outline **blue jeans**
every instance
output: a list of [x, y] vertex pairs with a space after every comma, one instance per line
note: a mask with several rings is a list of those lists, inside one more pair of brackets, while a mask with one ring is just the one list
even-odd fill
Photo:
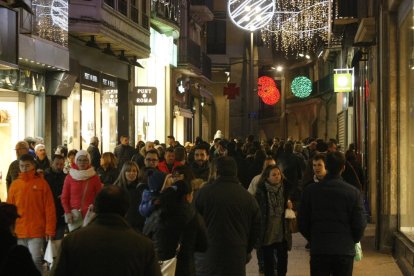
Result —
[[42, 273], [42, 262], [44, 242], [44, 238], [25, 238], [23, 239], [18, 239], [18, 244], [27, 247], [32, 256], [34, 263], [39, 271]]

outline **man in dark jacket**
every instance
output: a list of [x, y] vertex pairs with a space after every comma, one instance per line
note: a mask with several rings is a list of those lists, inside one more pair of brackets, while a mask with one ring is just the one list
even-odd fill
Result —
[[194, 162], [191, 163], [191, 169], [196, 179], [202, 179], [204, 182], [208, 180], [209, 174], [209, 162], [208, 147], [202, 144], [195, 146], [194, 153]]
[[225, 156], [216, 159], [217, 177], [215, 181], [204, 186], [199, 192], [195, 200], [195, 204], [196, 208], [203, 217], [207, 225], [208, 241], [209, 246], [207, 251], [197, 263], [197, 275], [245, 275], [245, 265], [249, 260], [249, 256], [259, 235], [260, 229], [260, 213], [258, 205], [256, 201], [241, 185], [237, 177], [237, 165], [234, 158]]
[[68, 235], [62, 242], [61, 251], [58, 257], [56, 265], [53, 266], [52, 275], [58, 276], [63, 275], [74, 275], [79, 276], [88, 275], [98, 275], [103, 276], [108, 275], [135, 275], [150, 276], [152, 275], [161, 276], [160, 267], [151, 241], [135, 231], [129, 226], [124, 217], [129, 207], [129, 198], [127, 192], [121, 188], [113, 185], [110, 185], [103, 188], [100, 193], [96, 196], [95, 203], [95, 211], [97, 215], [88, 227], [83, 228]]
[[61, 196], [66, 175], [63, 170], [65, 163], [65, 158], [60, 155], [54, 155], [52, 159], [52, 163], [50, 168], [46, 170], [45, 175], [45, 179], [48, 183], [53, 195], [55, 205], [56, 213], [56, 234], [55, 239], [58, 240], [64, 239], [63, 238], [66, 226], [64, 218], [64, 210], [62, 206], [61, 200]]
[[298, 218], [300, 233], [310, 242], [311, 268], [311, 275], [352, 275], [353, 267], [353, 260], [355, 253], [355, 243], [359, 242], [366, 226], [366, 222], [360, 192], [354, 187], [342, 180], [341, 175], [345, 167], [345, 158], [343, 154], [339, 152], [332, 152], [327, 155], [326, 161], [326, 165], [328, 172], [322, 182], [310, 184], [305, 190], [303, 196]]
[[90, 138], [90, 144], [88, 148], [87, 147], [87, 152], [88, 152], [91, 158], [91, 164], [95, 169], [96, 170], [100, 167], [100, 163], [101, 155], [98, 147], [99, 145], [99, 141], [98, 137], [94, 136]]
[[117, 167], [121, 169], [123, 165], [126, 161], [130, 161], [136, 152], [135, 148], [129, 145], [129, 140], [128, 136], [121, 135], [120, 140], [120, 144], [114, 148], [114, 154], [117, 159], [118, 163]]
[[20, 156], [24, 155], [29, 153], [29, 144], [25, 141], [20, 141], [16, 144], [15, 148], [17, 159], [12, 162], [9, 166], [9, 167], [6, 178], [7, 191], [8, 191], [12, 182], [16, 179], [17, 179], [20, 172], [19, 164], [19, 160]]

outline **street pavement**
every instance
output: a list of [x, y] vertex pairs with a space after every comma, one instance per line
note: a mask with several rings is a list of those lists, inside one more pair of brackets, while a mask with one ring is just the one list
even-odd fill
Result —
[[[363, 259], [358, 262], [354, 262], [354, 271], [353, 275], [360, 276], [398, 276], [403, 275], [391, 255], [384, 254], [377, 252], [374, 248], [374, 243], [375, 225], [369, 224], [367, 228], [363, 239], [361, 243], [363, 251]], [[289, 253], [288, 266], [288, 271], [287, 275], [292, 276], [303, 276], [310, 275], [309, 270], [309, 251], [305, 250], [306, 240], [298, 233], [293, 235], [293, 245], [292, 249]], [[260, 275], [257, 264], [256, 253], [253, 251], [252, 259], [247, 266], [247, 276], [256, 276]]]

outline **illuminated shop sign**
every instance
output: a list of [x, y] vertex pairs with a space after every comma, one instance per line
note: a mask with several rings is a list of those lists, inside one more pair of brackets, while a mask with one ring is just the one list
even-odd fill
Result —
[[117, 104], [118, 102], [117, 94], [118, 94], [117, 90], [104, 90], [103, 93], [103, 102], [107, 104]]
[[100, 81], [99, 72], [87, 68], [83, 68], [81, 72], [81, 80], [82, 84], [88, 86], [100, 89]]
[[42, 38], [56, 43], [63, 46], [68, 47], [68, 0], [33, 0], [32, 5], [35, 16], [34, 23], [34, 33], [38, 36]]
[[156, 105], [157, 103], [157, 88], [155, 87], [135, 87], [133, 92], [133, 96], [132, 98], [134, 102], [135, 105], [140, 106], [149, 106]]
[[353, 78], [353, 69], [334, 69], [334, 92], [340, 93], [347, 92], [352, 92], [353, 90], [353, 83], [354, 85]]
[[11, 69], [13, 70], [0, 70], [0, 88], [16, 91], [34, 94], [43, 93], [45, 92], [45, 75], [28, 70]]

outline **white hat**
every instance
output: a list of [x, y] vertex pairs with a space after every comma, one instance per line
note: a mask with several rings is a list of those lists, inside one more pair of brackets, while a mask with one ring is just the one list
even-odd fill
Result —
[[85, 150], [80, 150], [76, 153], [75, 158], [75, 164], [77, 160], [80, 156], [87, 156], [88, 160], [91, 161], [91, 159], [89, 153]]
[[222, 130], [217, 130], [216, 134], [214, 135], [214, 139], [218, 138], [223, 139], [224, 137], [224, 136], [221, 131]]

